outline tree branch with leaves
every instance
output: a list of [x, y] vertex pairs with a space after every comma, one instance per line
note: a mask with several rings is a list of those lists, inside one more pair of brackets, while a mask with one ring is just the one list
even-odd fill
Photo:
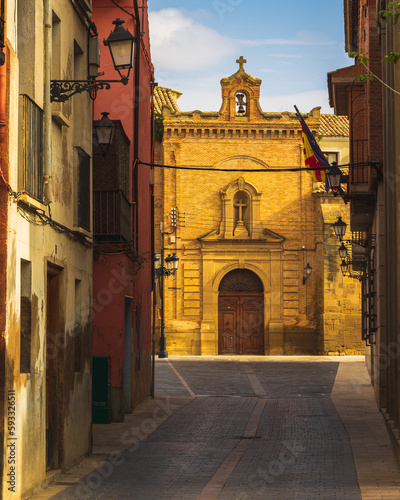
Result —
[[[388, 88], [398, 94], [400, 93], [385, 83], [369, 69], [369, 65], [370, 59], [368, 54], [357, 52], [349, 52], [349, 57], [356, 59], [356, 64], [364, 66], [367, 71], [367, 73], [357, 76], [356, 81], [364, 82], [368, 80], [372, 81], [376, 79]], [[381, 10], [379, 12], [385, 24], [389, 23], [392, 19], [395, 26], [400, 17], [400, 1], [393, 1], [388, 4], [388, 10]], [[396, 64], [400, 58], [400, 53], [392, 51], [384, 56], [383, 60], [391, 63]]]

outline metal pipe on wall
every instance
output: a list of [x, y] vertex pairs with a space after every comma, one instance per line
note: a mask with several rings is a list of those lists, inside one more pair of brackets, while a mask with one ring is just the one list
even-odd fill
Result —
[[140, 105], [139, 107], [140, 99], [140, 67], [141, 45], [141, 29], [140, 24], [139, 9], [137, 0], [133, 0], [134, 12], [135, 12], [136, 30], [137, 41], [135, 45], [135, 78], [134, 83], [135, 87], [134, 92], [134, 146], [133, 144], [134, 154], [133, 189], [133, 199], [136, 204], [135, 209], [135, 222], [134, 247], [138, 252], [138, 244], [139, 240], [138, 235], [138, 223], [139, 219], [138, 215], [139, 211], [138, 202], [138, 166], [137, 161], [139, 158], [139, 115]]
[[5, 133], [6, 127], [6, 69], [6, 64], [0, 66], [0, 143], [3, 141]]
[[44, 82], [43, 105], [44, 125], [43, 136], [43, 159], [44, 199], [45, 204], [51, 203], [50, 185], [52, 165], [51, 152], [51, 133], [52, 119], [50, 95], [51, 75], [51, 35], [52, 23], [51, 0], [44, 0]]
[[[0, 143], [2, 142], [5, 134], [6, 124], [6, 68], [7, 64], [2, 64], [0, 67]], [[5, 19], [5, 4], [4, 0], [1, 0], [1, 13], [2, 23]], [[4, 31], [3, 33], [3, 40], [0, 40], [1, 45], [4, 45]], [[4, 30], [5, 32], [5, 28], [3, 24]]]

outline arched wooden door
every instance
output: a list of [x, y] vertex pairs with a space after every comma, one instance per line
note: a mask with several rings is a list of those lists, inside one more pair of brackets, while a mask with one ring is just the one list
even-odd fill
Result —
[[238, 269], [228, 273], [222, 280], [219, 287], [219, 354], [234, 354], [255, 355], [264, 354], [264, 303], [263, 286], [259, 277], [251, 271], [246, 269]]

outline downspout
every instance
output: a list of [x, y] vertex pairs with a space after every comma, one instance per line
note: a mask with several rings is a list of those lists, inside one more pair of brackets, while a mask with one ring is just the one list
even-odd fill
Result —
[[5, 136], [6, 124], [6, 64], [0, 66], [0, 142], [1, 144]]
[[[6, 123], [6, 69], [7, 63], [0, 65], [0, 144], [3, 140], [5, 135]], [[4, 24], [3, 25], [4, 30], [2, 38], [0, 41], [0, 45], [3, 51], [5, 48], [4, 40], [5, 38], [5, 4], [4, 0], [1, 0], [1, 20]]]
[[51, 64], [51, 35], [52, 23], [51, 0], [44, 0], [44, 88], [43, 101], [44, 119], [43, 142], [43, 179], [44, 183], [43, 190], [44, 203], [48, 206], [51, 202], [51, 187], [50, 183], [51, 179], [51, 168], [52, 164], [51, 159], [51, 136], [52, 116], [50, 96]]
[[135, 222], [134, 247], [137, 252], [139, 239], [138, 236], [139, 209], [138, 204], [138, 170], [139, 148], [139, 113], [140, 91], [140, 67], [141, 45], [141, 32], [139, 12], [138, 4], [137, 0], [133, 0], [136, 24], [136, 34], [137, 38], [135, 50], [135, 87], [134, 91], [135, 95], [134, 110], [134, 143], [133, 147], [134, 151], [133, 191], [133, 197], [135, 204]]
[[[3, 462], [5, 457], [4, 448], [5, 408], [6, 368], [6, 348], [5, 341], [6, 321], [6, 308], [2, 306], [2, 311], [0, 314], [0, 455], [0, 484], [4, 484], [5, 468]], [[0, 273], [2, 277], [2, 283], [0, 286], [0, 303], [5, 305], [7, 298], [7, 242], [8, 206], [8, 196], [2, 193], [0, 201], [0, 208], [2, 212], [0, 231], [4, 237], [0, 237]], [[0, 66], [0, 149], [1, 154], [0, 159], [0, 173], [6, 167], [5, 163], [8, 162], [8, 155], [5, 161], [4, 149], [8, 146], [6, 145], [1, 146], [1, 144], [5, 136], [6, 128], [6, 87], [7, 81], [6, 77], [7, 73], [6, 69], [8, 62], [6, 58], [5, 63]], [[1, 16], [5, 21], [4, 0], [1, 0]], [[5, 54], [8, 54], [5, 45], [3, 48]], [[5, 186], [1, 186], [2, 191]]]

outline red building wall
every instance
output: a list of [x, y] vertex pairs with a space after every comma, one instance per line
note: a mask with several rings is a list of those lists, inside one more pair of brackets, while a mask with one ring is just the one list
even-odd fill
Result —
[[[96, 247], [102, 253], [97, 253], [94, 264], [93, 347], [93, 355], [109, 355], [111, 359], [111, 385], [113, 393], [113, 418], [120, 421], [123, 417], [122, 405], [124, 380], [124, 354], [125, 350], [124, 333], [125, 311], [125, 297], [132, 297], [132, 408], [150, 395], [151, 379], [151, 300], [152, 278], [152, 187], [150, 181], [150, 167], [143, 165], [137, 165], [137, 158], [146, 163], [152, 163], [152, 142], [151, 95], [154, 78], [150, 57], [150, 47], [147, 17], [147, 0], [138, 0], [138, 7], [145, 6], [144, 17], [140, 8], [139, 22], [145, 21], [140, 30], [143, 34], [140, 42], [136, 43], [135, 60], [139, 53], [139, 65], [135, 64], [129, 75], [129, 83], [125, 86], [120, 83], [113, 83], [110, 90], [100, 91], [94, 103], [94, 120], [101, 119], [101, 112], [108, 111], [110, 120], [120, 120], [124, 130], [130, 141], [130, 159], [129, 176], [130, 180], [129, 199], [132, 209], [132, 229], [133, 239], [128, 248], [123, 249]], [[118, 18], [125, 20], [124, 27], [137, 36], [135, 18], [129, 15], [108, 0], [93, 0], [93, 20], [96, 24], [101, 42], [108, 37], [113, 28], [112, 21]], [[109, 50], [101, 43], [101, 58], [100, 71], [104, 71], [103, 79], [117, 80], [119, 76], [113, 66]], [[135, 16], [135, 0], [119, 2], [120, 6]], [[123, 288], [115, 293], [111, 291], [117, 275], [122, 276]], [[108, 303], [102, 308], [97, 299], [103, 296]], [[122, 395], [118, 403], [118, 394]], [[96, 311], [96, 307], [102, 310]]]

